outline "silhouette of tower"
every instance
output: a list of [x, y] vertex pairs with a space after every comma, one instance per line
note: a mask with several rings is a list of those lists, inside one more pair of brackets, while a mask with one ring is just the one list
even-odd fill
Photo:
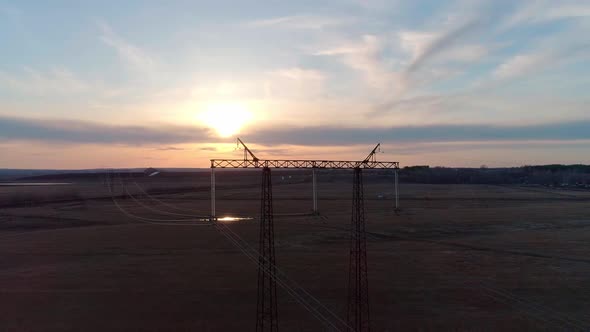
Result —
[[256, 331], [270, 331], [274, 332], [278, 331], [276, 281], [272, 278], [276, 273], [274, 239], [273, 212], [271, 174], [270, 168], [264, 166], [262, 180], [261, 210], [260, 223], [259, 246], [258, 292], [257, 301], [257, 312]]
[[354, 171], [351, 230], [349, 272], [348, 301], [347, 323], [355, 332], [370, 331], [369, 303], [368, 290], [366, 247], [365, 218], [364, 211], [364, 200], [362, 170], [357, 167]]

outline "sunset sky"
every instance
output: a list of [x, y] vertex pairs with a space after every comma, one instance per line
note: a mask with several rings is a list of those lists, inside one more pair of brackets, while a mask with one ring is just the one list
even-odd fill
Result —
[[363, 159], [378, 141], [384, 146], [378, 159], [401, 162], [401, 166], [420, 164], [448, 166], [512, 166], [553, 163], [590, 163], [590, 1], [388, 1], [384, 0], [294, 1], [0, 1], [0, 168], [196, 167], [206, 167], [210, 158], [240, 158], [241, 152], [235, 150], [235, 136], [241, 137], [263, 159]]

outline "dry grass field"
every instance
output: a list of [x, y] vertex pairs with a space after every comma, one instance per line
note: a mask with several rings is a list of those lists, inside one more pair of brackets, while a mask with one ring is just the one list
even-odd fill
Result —
[[[102, 179], [58, 179], [73, 184], [59, 187], [0, 187], [0, 331], [251, 331], [255, 325], [257, 267], [214, 227], [181, 220], [209, 213], [209, 173], [199, 175], [123, 178], [115, 183], [114, 202]], [[377, 331], [590, 331], [590, 192], [509, 186], [401, 184], [401, 212], [393, 211], [391, 182], [378, 181], [367, 174], [365, 178], [369, 280], [372, 330]], [[345, 316], [352, 178], [327, 177], [320, 173], [319, 192], [321, 217], [291, 215], [311, 211], [311, 186], [305, 173], [280, 173], [274, 177], [276, 257], [279, 268], [341, 317]], [[259, 172], [218, 173], [218, 216], [259, 216], [259, 194]], [[278, 294], [281, 331], [322, 331], [327, 329], [279, 287]], [[258, 244], [258, 224], [256, 218], [224, 224], [255, 248]], [[135, 220], [122, 212], [144, 218]]]

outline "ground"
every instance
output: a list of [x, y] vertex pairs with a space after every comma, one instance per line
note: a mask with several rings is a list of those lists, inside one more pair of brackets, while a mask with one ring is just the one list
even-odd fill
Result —
[[[185, 222], [186, 216], [209, 215], [209, 186], [207, 173], [192, 177], [116, 178], [113, 199], [102, 179], [72, 180], [73, 185], [60, 187], [0, 187], [0, 299], [0, 331], [130, 331], [254, 331], [256, 308], [257, 266], [226, 237], [229, 229], [255, 249], [259, 246], [257, 219], [228, 222], [222, 227], [202, 226], [203, 221]], [[368, 265], [372, 330], [377, 331], [521, 331], [590, 330], [590, 192], [514, 186], [401, 184], [400, 211], [394, 212], [392, 198], [392, 183], [365, 175]], [[277, 267], [334, 313], [345, 319], [352, 184], [350, 179], [320, 175], [320, 217], [287, 215], [307, 212], [312, 208], [309, 176], [274, 176], [276, 252]], [[218, 173], [218, 215], [258, 217], [260, 173], [246, 172], [241, 175]], [[318, 331], [329, 330], [283, 289], [278, 289], [279, 328], [284, 331]]]

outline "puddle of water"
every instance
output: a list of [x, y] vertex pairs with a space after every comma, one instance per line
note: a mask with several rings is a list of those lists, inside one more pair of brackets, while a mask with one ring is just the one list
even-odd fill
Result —
[[226, 217], [217, 218], [217, 221], [224, 223], [230, 223], [240, 221], [249, 220], [253, 220], [253, 218], [249, 217], [238, 217], [224, 216]]

